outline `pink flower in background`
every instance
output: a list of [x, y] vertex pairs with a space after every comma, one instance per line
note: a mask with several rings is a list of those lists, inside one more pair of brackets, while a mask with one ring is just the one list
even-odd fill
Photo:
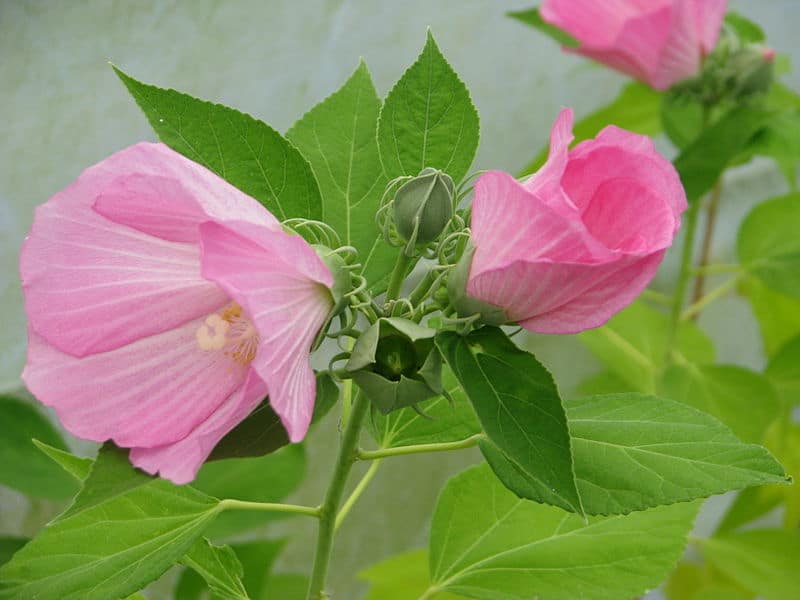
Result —
[[476, 184], [471, 223], [474, 252], [466, 290], [471, 297], [504, 309], [508, 318], [529, 330], [542, 333], [574, 333], [601, 325], [632, 301], [650, 282], [680, 226], [680, 215], [687, 207], [685, 192], [672, 164], [657, 153], [650, 138], [609, 126], [594, 139], [579, 144], [571, 151], [573, 112], [568, 109], [561, 112], [552, 130], [550, 155], [546, 164], [523, 184], [505, 172], [494, 171], [482, 175]]
[[72, 184], [37, 209], [32, 229], [22, 248], [20, 266], [29, 326], [29, 350], [23, 378], [31, 391], [42, 403], [54, 407], [67, 430], [80, 437], [97, 441], [111, 440], [130, 449], [133, 464], [181, 484], [191, 480], [218, 441], [260, 403], [267, 392], [292, 441], [303, 439], [310, 422], [315, 396], [315, 377], [309, 365], [309, 348], [332, 308], [332, 274], [303, 238], [285, 233], [276, 219], [254, 200], [204, 168], [160, 144], [141, 143], [119, 152], [88, 169]]
[[702, 58], [716, 46], [728, 0], [544, 0], [541, 9], [541, 17], [547, 22], [567, 32], [580, 42], [579, 48], [569, 50], [579, 53], [646, 82], [656, 89], [663, 90], [684, 79], [692, 77], [700, 71]]

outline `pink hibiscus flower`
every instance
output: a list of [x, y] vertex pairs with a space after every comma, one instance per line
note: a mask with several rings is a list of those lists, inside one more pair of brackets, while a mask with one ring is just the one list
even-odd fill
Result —
[[42, 403], [54, 407], [65, 427], [76, 436], [95, 441], [113, 440], [118, 446], [131, 448], [130, 460], [141, 469], [179, 483], [190, 482], [217, 442], [256, 407], [267, 393], [292, 442], [302, 440], [310, 423], [315, 397], [315, 376], [309, 364], [309, 349], [333, 307], [333, 276], [311, 246], [300, 237], [283, 231], [278, 220], [257, 202], [201, 166], [160, 144], [141, 143], [118, 152], [85, 171], [76, 181], [37, 209], [34, 222], [21, 251], [20, 269], [29, 324], [29, 347], [23, 380]]

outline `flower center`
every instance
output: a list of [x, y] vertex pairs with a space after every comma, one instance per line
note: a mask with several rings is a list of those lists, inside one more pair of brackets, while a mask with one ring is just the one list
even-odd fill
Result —
[[224, 308], [221, 313], [214, 313], [208, 316], [197, 330], [196, 335], [198, 346], [205, 351], [214, 351], [223, 350], [225, 356], [229, 356], [233, 361], [244, 365], [249, 364], [255, 357], [260, 339], [257, 330], [249, 319], [244, 315], [240, 306], [234, 303]]

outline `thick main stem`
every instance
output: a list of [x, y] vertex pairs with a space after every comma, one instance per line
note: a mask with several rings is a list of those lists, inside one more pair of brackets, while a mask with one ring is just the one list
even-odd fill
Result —
[[692, 303], [696, 303], [704, 296], [705, 277], [704, 268], [709, 264], [713, 238], [722, 191], [722, 181], [720, 178], [715, 185], [712, 191], [707, 211], [707, 215], [702, 242], [699, 261], [697, 265], [698, 273], [695, 283], [692, 299]]
[[346, 482], [356, 458], [356, 450], [362, 425], [368, 409], [368, 401], [361, 392], [357, 392], [342, 438], [333, 474], [323, 503], [319, 510], [319, 525], [314, 562], [307, 599], [312, 600], [325, 600], [330, 597], [324, 592], [331, 555], [337, 513], [341, 502]]
[[386, 294], [386, 300], [387, 302], [398, 298], [404, 281], [406, 277], [406, 272], [411, 259], [401, 250], [399, 254], [389, 281]]

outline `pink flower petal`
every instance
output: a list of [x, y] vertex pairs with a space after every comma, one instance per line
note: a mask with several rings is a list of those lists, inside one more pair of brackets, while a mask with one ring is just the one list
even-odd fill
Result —
[[205, 320], [201, 317], [159, 334], [141, 339], [114, 350], [79, 358], [64, 353], [52, 346], [33, 330], [29, 331], [28, 360], [22, 376], [32, 394], [45, 404], [55, 408], [63, 425], [76, 436], [96, 441], [111, 439], [121, 447], [158, 446], [182, 439], [213, 412], [244, 380], [248, 368], [221, 353], [201, 350], [195, 336]]
[[203, 274], [219, 284], [246, 310], [260, 334], [259, 348], [252, 365], [270, 389], [270, 403], [284, 425], [291, 441], [296, 442], [304, 437], [310, 422], [315, 399], [316, 385], [314, 374], [309, 363], [309, 351], [314, 340], [332, 308], [333, 301], [328, 288], [332, 285], [332, 275], [310, 246], [299, 236], [238, 224], [236, 229], [213, 223], [201, 225]]
[[674, 0], [668, 37], [662, 47], [656, 67], [651, 73], [650, 82], [653, 87], [660, 90], [667, 89], [678, 82], [696, 75], [700, 70], [702, 55], [702, 46], [697, 27], [694, 8], [694, 0]]
[[692, 0], [692, 6], [699, 38], [701, 42], [704, 53], [710, 53], [716, 46], [725, 14], [727, 10], [727, 0]]
[[644, 12], [660, 8], [667, 0], [544, 0], [540, 9], [542, 17], [545, 21], [565, 31], [583, 43], [594, 46], [605, 46], [613, 43], [627, 20]]
[[577, 209], [570, 199], [563, 191], [561, 187], [561, 181], [568, 159], [569, 146], [574, 138], [572, 130], [574, 117], [573, 109], [563, 109], [559, 114], [551, 130], [549, 157], [545, 164], [523, 184], [527, 190], [547, 202], [552, 209], [564, 215], [574, 214]]
[[547, 334], [572, 334], [603, 325], [615, 314], [630, 304], [647, 286], [654, 276], [663, 258], [665, 250], [641, 258], [629, 257], [611, 265], [603, 266], [592, 274], [587, 273], [588, 279], [593, 280], [594, 285], [583, 287], [577, 280], [580, 276], [574, 279], [572, 273], [551, 272], [550, 281], [557, 285], [559, 274], [564, 284], [573, 287], [573, 291], [580, 287], [584, 288], [569, 301], [553, 308], [549, 311], [537, 314], [519, 324], [530, 331]]
[[266, 384], [250, 369], [244, 384], [230, 395], [208, 418], [193, 429], [186, 437], [170, 444], [149, 448], [134, 447], [130, 453], [130, 460], [136, 466], [153, 475], [157, 474], [179, 485], [191, 482], [218, 442], [256, 408], [267, 393]]

